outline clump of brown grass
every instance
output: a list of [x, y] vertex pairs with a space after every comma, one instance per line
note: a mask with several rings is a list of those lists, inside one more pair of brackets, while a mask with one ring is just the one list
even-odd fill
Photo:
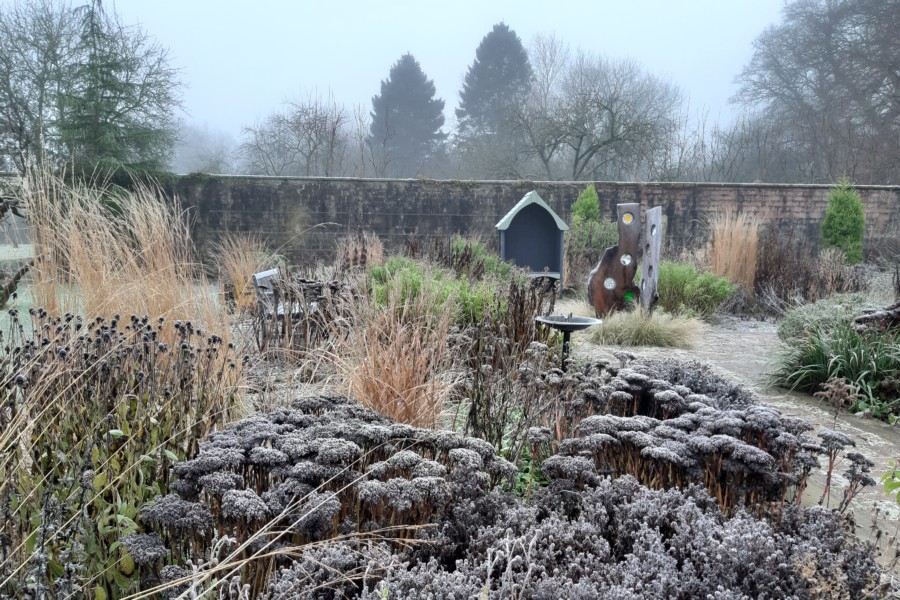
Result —
[[752, 293], [755, 284], [757, 267], [757, 256], [759, 248], [760, 220], [745, 213], [727, 213], [715, 216], [711, 222], [712, 237], [708, 253], [711, 271], [717, 275], [725, 277], [734, 283], [740, 284], [748, 291]]
[[674, 315], [659, 311], [651, 313], [637, 309], [630, 311], [622, 311], [614, 313], [604, 319], [602, 324], [594, 329], [590, 338], [593, 343], [605, 345], [670, 347], [688, 349], [693, 347], [703, 326], [699, 319]]
[[234, 302], [235, 311], [250, 310], [256, 305], [256, 296], [252, 281], [253, 274], [275, 267], [275, 256], [268, 249], [262, 238], [257, 235], [228, 233], [223, 236], [221, 240], [214, 245], [214, 256], [219, 273], [221, 287], [225, 296], [232, 295]]
[[374, 295], [362, 298], [356, 303], [351, 327], [345, 336], [339, 337], [335, 350], [335, 362], [349, 393], [364, 405], [397, 421], [421, 427], [438, 427], [445, 404], [456, 383], [452, 371], [453, 361], [448, 339], [454, 303], [443, 301], [438, 291], [425, 288], [415, 295], [404, 294], [402, 281], [388, 282], [386, 301], [375, 300]]
[[49, 314], [118, 315], [151, 315], [173, 320], [194, 321], [226, 338], [230, 337], [227, 317], [194, 255], [188, 220], [176, 200], [167, 199], [157, 190], [140, 184], [130, 191], [63, 182], [60, 178], [43, 173], [33, 173], [23, 177], [20, 202], [28, 213], [30, 234], [36, 257], [32, 272], [35, 304], [44, 307]]
[[383, 244], [379, 237], [374, 232], [366, 232], [361, 234], [349, 235], [337, 241], [335, 266], [339, 274], [345, 274], [357, 270], [364, 271], [368, 265], [379, 265], [383, 263], [384, 257], [384, 249]]

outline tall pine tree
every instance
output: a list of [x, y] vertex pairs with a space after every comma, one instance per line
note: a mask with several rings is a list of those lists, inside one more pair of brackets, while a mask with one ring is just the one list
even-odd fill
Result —
[[446, 136], [441, 130], [445, 120], [443, 113], [444, 101], [435, 97], [435, 87], [433, 81], [428, 79], [412, 54], [406, 53], [391, 67], [388, 79], [382, 80], [379, 94], [372, 98], [372, 106], [369, 144], [372, 149], [377, 174], [381, 176], [413, 176], [421, 173], [423, 168], [439, 153]]
[[63, 142], [79, 170], [90, 172], [98, 168], [106, 174], [123, 169], [141, 171], [162, 169], [174, 145], [175, 133], [175, 111], [180, 101], [178, 94], [180, 87], [176, 70], [169, 64], [167, 51], [138, 28], [121, 25], [116, 16], [105, 11], [100, 0], [93, 1], [82, 9], [82, 29], [78, 52], [81, 59], [71, 67], [74, 84], [63, 100], [64, 111], [58, 124]]
[[464, 136], [471, 135], [505, 133], [509, 128], [510, 109], [516, 106], [527, 95], [532, 77], [532, 71], [527, 54], [517, 34], [501, 21], [484, 37], [476, 50], [476, 57], [466, 74], [460, 96], [460, 105], [456, 111], [460, 132]]

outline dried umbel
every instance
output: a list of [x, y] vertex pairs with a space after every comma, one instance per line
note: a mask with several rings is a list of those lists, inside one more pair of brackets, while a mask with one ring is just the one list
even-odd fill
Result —
[[[183, 551], [175, 557], [199, 564], [217, 537], [232, 536], [239, 546], [232, 559], [249, 561], [242, 569], [243, 581], [259, 593], [276, 567], [290, 565], [286, 548], [317, 547], [322, 541], [337, 538], [408, 540], [417, 537], [422, 528], [438, 524], [454, 508], [485, 496], [489, 489], [511, 478], [517, 469], [494, 453], [490, 444], [449, 431], [437, 431], [396, 424], [344, 397], [323, 396], [298, 399], [291, 409], [250, 417], [210, 436], [195, 458], [177, 464], [174, 469], [178, 479], [172, 487], [180, 493], [159, 498], [139, 514], [139, 523], [159, 534], [169, 545]], [[272, 589], [290, 590], [290, 585]]]

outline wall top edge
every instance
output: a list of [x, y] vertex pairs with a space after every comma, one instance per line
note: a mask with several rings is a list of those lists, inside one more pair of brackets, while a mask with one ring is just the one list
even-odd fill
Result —
[[[831, 189], [835, 184], [776, 183], [758, 182], [655, 182], [552, 180], [505, 180], [487, 179], [483, 180], [463, 179], [401, 178], [316, 177], [296, 176], [273, 176], [230, 174], [201, 174], [178, 174], [177, 177], [182, 180], [230, 179], [236, 180], [352, 182], [411, 183], [423, 183], [469, 185], [486, 184], [568, 186], [583, 186], [591, 183], [604, 185], [671, 188], [681, 187], [728, 188], [823, 189]], [[900, 192], [900, 185], [853, 185], [856, 189], [881, 190]], [[0, 178], [15, 178], [19, 174], [12, 172], [0, 172]]]
[[[486, 179], [482, 180], [460, 179], [406, 178], [379, 178], [276, 176], [225, 174], [201, 174], [200, 182], [205, 178], [244, 180], [279, 181], [365, 182], [379, 183], [406, 183], [474, 185], [482, 184], [572, 186], [583, 186], [589, 184], [647, 187], [662, 187], [666, 188], [679, 187], [736, 188], [832, 189], [834, 184], [775, 183], [755, 182], [657, 182], [550, 180], [504, 180]], [[857, 189], [900, 191], [900, 185], [853, 185]], [[196, 175], [178, 175], [180, 179], [189, 180]]]

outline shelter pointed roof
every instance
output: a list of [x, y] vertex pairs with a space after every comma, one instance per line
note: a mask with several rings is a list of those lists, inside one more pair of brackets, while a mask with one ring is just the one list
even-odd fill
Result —
[[497, 230], [506, 230], [519, 212], [526, 207], [532, 204], [537, 204], [546, 210], [553, 218], [559, 230], [566, 231], [570, 228], [543, 200], [533, 189], [525, 195], [495, 226]]

